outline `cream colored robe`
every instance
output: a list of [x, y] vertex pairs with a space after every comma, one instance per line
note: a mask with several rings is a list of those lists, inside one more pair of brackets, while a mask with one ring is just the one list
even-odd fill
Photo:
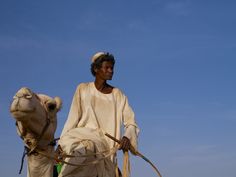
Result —
[[[117, 88], [113, 88], [112, 94], [104, 94], [97, 90], [93, 82], [88, 83], [81, 83], [77, 88], [73, 98], [68, 118], [63, 129], [59, 143], [64, 151], [69, 154], [87, 154], [95, 152], [99, 152], [113, 148], [116, 143], [112, 140], [104, 136], [105, 131], [106, 132], [120, 140], [122, 134], [130, 139], [132, 145], [137, 149], [137, 138], [139, 130], [135, 120], [134, 113], [128, 103], [127, 97]], [[77, 168], [72, 166], [64, 165], [60, 174], [60, 177], [68, 176], [71, 177], [75, 176], [86, 177], [110, 177], [115, 176], [114, 163], [116, 157], [112, 157], [97, 164], [86, 167]], [[66, 159], [70, 162], [77, 163], [85, 163], [92, 160], [97, 157], [93, 157], [89, 158], [76, 158]], [[124, 124], [124, 131], [120, 130]]]

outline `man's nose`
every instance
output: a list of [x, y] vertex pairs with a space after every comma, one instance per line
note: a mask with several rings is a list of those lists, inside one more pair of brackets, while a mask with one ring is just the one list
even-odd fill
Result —
[[108, 68], [108, 71], [112, 73], [113, 73], [113, 69], [112, 68]]

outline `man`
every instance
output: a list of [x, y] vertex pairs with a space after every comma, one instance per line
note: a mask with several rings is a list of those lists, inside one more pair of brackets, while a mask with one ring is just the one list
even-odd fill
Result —
[[[98, 155], [92, 155], [95, 153], [107, 152], [116, 146], [115, 142], [103, 134], [108, 133], [119, 140], [122, 133], [121, 128], [124, 124], [124, 133], [119, 148], [127, 152], [131, 145], [137, 150], [137, 138], [139, 130], [135, 120], [134, 113], [128, 103], [127, 97], [123, 94], [121, 90], [107, 83], [108, 80], [112, 80], [115, 62], [113, 55], [103, 52], [98, 52], [92, 57], [91, 70], [92, 73], [95, 78], [95, 82], [83, 83], [79, 84], [74, 95], [68, 117], [62, 132], [59, 144], [63, 151], [69, 154], [78, 157], [66, 159], [69, 163], [80, 164], [84, 164], [79, 167], [64, 164], [59, 177], [67, 176], [94, 177], [115, 177], [116, 154], [95, 163], [91, 163], [102, 157]], [[85, 154], [88, 156], [80, 156]]]

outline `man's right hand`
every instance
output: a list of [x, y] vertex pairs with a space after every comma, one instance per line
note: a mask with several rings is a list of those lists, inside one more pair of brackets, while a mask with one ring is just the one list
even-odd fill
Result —
[[126, 151], [128, 151], [130, 149], [131, 145], [129, 138], [128, 138], [125, 136], [123, 136], [121, 140], [119, 150], [123, 149], [121, 150]]

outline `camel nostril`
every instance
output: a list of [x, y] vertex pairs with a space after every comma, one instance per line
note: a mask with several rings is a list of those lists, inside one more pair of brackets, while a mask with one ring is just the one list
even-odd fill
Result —
[[26, 93], [25, 98], [29, 99], [32, 98], [32, 95], [28, 94], [27, 95]]

